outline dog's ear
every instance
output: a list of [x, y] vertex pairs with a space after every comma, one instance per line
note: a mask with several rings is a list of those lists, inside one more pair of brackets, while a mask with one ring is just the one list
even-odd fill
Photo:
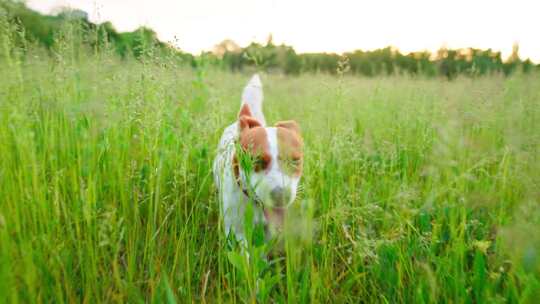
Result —
[[260, 122], [254, 118], [253, 117], [245, 116], [241, 116], [239, 119], [239, 124], [240, 132], [244, 131], [245, 130], [257, 127], [261, 127], [262, 126]]
[[250, 108], [248, 104], [243, 104], [240, 111], [238, 115], [239, 118], [243, 116], [247, 116], [251, 117], [253, 116], [251, 112]]
[[245, 103], [240, 110], [238, 121], [239, 119], [239, 126], [240, 132], [249, 129], [256, 127], [261, 127], [262, 125], [259, 121], [252, 116], [249, 106]]
[[284, 128], [294, 132], [295, 133], [299, 135], [300, 135], [300, 128], [297, 122], [293, 120], [289, 120], [287, 121], [281, 121], [276, 123], [275, 126], [278, 127]]

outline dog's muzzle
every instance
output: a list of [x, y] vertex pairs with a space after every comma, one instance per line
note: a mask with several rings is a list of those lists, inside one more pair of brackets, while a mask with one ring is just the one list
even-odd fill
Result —
[[283, 207], [287, 205], [290, 200], [291, 196], [291, 191], [289, 188], [281, 187], [277, 186], [279, 187], [275, 187], [270, 193], [270, 196], [275, 207]]

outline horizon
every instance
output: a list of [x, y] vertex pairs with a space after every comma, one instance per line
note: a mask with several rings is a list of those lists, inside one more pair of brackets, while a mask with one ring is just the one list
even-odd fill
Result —
[[[498, 51], [503, 59], [507, 59], [512, 52], [513, 43], [519, 43], [519, 57], [524, 60], [528, 58], [536, 63], [540, 62], [540, 40], [535, 39], [534, 29], [540, 28], [540, 21], [533, 16], [537, 4], [522, 0], [511, 2], [506, 0], [470, 3], [460, 0], [445, 9], [444, 14], [440, 14], [435, 3], [422, 0], [415, 0], [411, 3], [394, 3], [390, 0], [349, 4], [347, 0], [339, 0], [330, 6], [321, 1], [311, 3], [303, 0], [290, 5], [281, 0], [262, 1], [235, 0], [225, 3], [220, 1], [208, 0], [187, 4], [182, 1], [174, 3], [164, 0], [156, 0], [153, 4], [136, 1], [126, 7], [126, 0], [30, 0], [25, 3], [39, 13], [51, 14], [61, 7], [80, 9], [88, 13], [89, 20], [95, 23], [111, 22], [119, 32], [132, 31], [142, 26], [150, 28], [156, 32], [159, 39], [192, 54], [199, 54], [204, 51], [210, 51], [223, 40], [230, 39], [243, 48], [252, 42], [264, 44], [271, 34], [275, 44], [285, 44], [291, 46], [299, 53], [335, 53], [340, 54], [357, 50], [370, 50], [392, 47], [405, 54], [412, 52], [427, 51], [434, 53], [443, 46], [452, 49], [477, 48]], [[308, 6], [312, 14], [300, 16], [295, 13]], [[459, 23], [454, 22], [456, 16], [463, 18]], [[489, 12], [483, 7], [490, 4]]]

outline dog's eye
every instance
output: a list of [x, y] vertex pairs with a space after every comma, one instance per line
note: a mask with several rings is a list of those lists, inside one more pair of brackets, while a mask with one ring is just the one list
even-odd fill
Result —
[[293, 157], [291, 158], [286, 158], [281, 160], [281, 162], [283, 165], [284, 169], [290, 173], [291, 174], [293, 174], [301, 169], [302, 163], [302, 159], [300, 158]]
[[291, 159], [290, 162], [290, 166], [294, 168], [294, 169], [298, 169], [301, 164], [301, 159]]
[[267, 168], [270, 162], [270, 159], [267, 157], [262, 156], [254, 159], [253, 163], [254, 165], [254, 169], [255, 171], [259, 171], [263, 170]]

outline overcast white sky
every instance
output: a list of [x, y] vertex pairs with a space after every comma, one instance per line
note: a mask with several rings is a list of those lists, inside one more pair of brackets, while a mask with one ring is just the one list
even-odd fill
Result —
[[467, 47], [490, 48], [502, 51], [504, 58], [510, 54], [513, 42], [519, 42], [521, 57], [540, 62], [540, 0], [412, 0], [329, 0], [325, 1], [311, 0], [90, 0], [27, 0], [28, 6], [42, 12], [49, 12], [56, 7], [65, 6], [82, 9], [88, 12], [91, 20], [98, 22], [111, 21], [119, 31], [131, 31], [142, 25], [153, 28], [162, 40], [176, 43], [181, 49], [194, 53], [209, 49], [227, 37], [244, 46], [251, 41], [263, 42], [271, 32], [275, 43], [285, 43], [292, 46], [299, 52], [342, 52], [357, 49], [371, 49], [394, 45], [404, 52], [427, 49], [433, 51], [444, 45], [452, 48]]

